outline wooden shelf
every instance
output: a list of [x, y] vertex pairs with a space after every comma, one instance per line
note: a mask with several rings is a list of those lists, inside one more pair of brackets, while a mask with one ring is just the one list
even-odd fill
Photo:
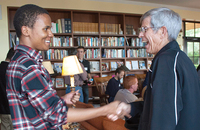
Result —
[[55, 37], [56, 36], [72, 36], [72, 33], [53, 33]]
[[114, 72], [116, 71], [102, 71], [102, 73], [109, 73]]
[[101, 37], [124, 37], [124, 35], [122, 34], [101, 34]]
[[130, 57], [126, 58], [126, 60], [143, 60], [148, 58], [146, 57]]
[[140, 69], [136, 70], [130, 70], [131, 72], [138, 71], [147, 71], [147, 69]]
[[73, 46], [62, 47], [58, 46], [56, 47], [49, 47], [49, 49], [68, 49], [72, 47], [75, 47]]
[[61, 87], [63, 88], [53, 88], [56, 90], [66, 90], [66, 87]]
[[101, 47], [97, 46], [84, 46], [85, 49], [99, 49]]
[[122, 46], [103, 46], [100, 48], [105, 49], [124, 49], [126, 47]]
[[99, 34], [86, 33], [75, 33], [72, 35], [77, 36], [88, 36], [86, 37], [91, 36], [99, 37]]
[[125, 37], [138, 37], [140, 35], [136, 35], [126, 34]]
[[146, 47], [142, 46], [126, 46], [127, 49], [144, 49]]
[[[127, 46], [126, 41], [130, 39], [130, 38], [134, 38], [134, 39], [138, 37], [138, 28], [140, 28], [140, 19], [141, 15], [139, 14], [122, 13], [94, 11], [73, 10], [63, 9], [46, 9], [49, 13], [50, 16], [52, 20], [52, 22], [56, 22], [59, 19], [66, 18], [71, 20], [71, 33], [54, 33], [54, 37], [58, 38], [61, 37], [70, 37], [72, 42], [74, 46], [73, 47], [77, 48], [78, 46], [78, 37], [97, 37], [99, 42], [97, 46], [83, 46], [87, 49], [98, 49], [100, 53], [100, 58], [87, 58], [87, 60], [92, 61], [99, 61], [99, 67], [100, 71], [97, 71], [91, 72], [92, 77], [97, 75], [101, 77], [101, 76], [106, 74], [109, 75], [114, 73], [114, 71], [101, 71], [102, 66], [102, 62], [106, 62], [110, 63], [111, 61], [114, 62], [118, 61], [123, 62], [125, 66], [126, 65], [126, 61], [135, 60], [141, 60], [145, 61], [146, 67], [147, 67], [148, 60], [154, 59], [151, 57], [135, 57], [127, 58], [129, 57], [115, 58], [103, 58], [102, 56], [102, 52], [106, 49], [123, 49], [122, 53], [126, 52], [125, 53], [125, 56], [127, 56], [127, 50], [129, 49], [133, 49], [137, 50], [139, 49], [143, 49], [146, 47], [139, 47]], [[123, 37], [124, 39], [124, 46], [101, 46], [102, 44], [101, 42], [102, 38], [107, 38], [110, 37], [118, 37], [116, 38]], [[15, 35], [16, 32], [13, 25], [13, 21], [16, 10], [17, 11], [18, 7], [8, 7], [8, 28], [10, 34]], [[90, 24], [85, 28], [89, 30], [79, 30], [77, 31], [74, 26], [76, 21], [76, 23], [85, 23]], [[139, 73], [143, 74], [147, 72], [147, 69], [142, 70], [138, 69], [139, 70], [132, 70], [127, 73], [131, 73], [134, 74]], [[70, 46], [66, 46], [64, 47], [50, 47], [50, 49], [66, 50], [72, 47]], [[128, 25], [131, 25], [135, 31], [137, 35], [132, 35], [132, 33], [129, 33], [128, 28], [129, 30]], [[62, 88], [55, 88], [59, 94], [64, 94], [66, 88], [64, 87]], [[60, 63], [64, 60], [60, 59], [54, 59], [50, 60], [44, 59], [45, 60], [53, 62], [51, 63], [56, 63], [56, 62]], [[95, 32], [97, 33], [75, 33], [78, 32], [82, 32]], [[42, 52], [43, 57], [45, 58], [45, 52]], [[61, 78], [58, 76], [53, 76], [54, 78], [58, 77]], [[91, 28], [92, 26], [94, 30], [90, 30]], [[94, 89], [96, 87], [90, 87]], [[105, 26], [100, 26], [103, 25]]]
[[103, 60], [110, 60], [115, 59], [120, 60], [120, 59], [124, 60], [126, 58], [100, 58]]
[[16, 30], [15, 29], [11, 29], [8, 31], [12, 32], [16, 32]]
[[100, 73], [102, 72], [99, 71], [95, 71], [91, 72], [91, 74]]
[[61, 59], [54, 59], [48, 60], [50, 59], [45, 59], [46, 61], [57, 62], [63, 62], [63, 60]]
[[93, 61], [99, 61], [101, 59], [99, 58], [86, 58], [86, 60]]

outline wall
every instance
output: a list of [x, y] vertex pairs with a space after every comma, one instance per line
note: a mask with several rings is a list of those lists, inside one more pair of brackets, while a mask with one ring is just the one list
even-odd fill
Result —
[[[31, 0], [0, 0], [0, 4], [2, 7], [2, 20], [0, 20], [0, 61], [5, 59], [5, 57], [9, 48], [8, 28], [7, 19], [8, 21], [7, 14], [7, 6], [15, 6], [20, 7], [21, 5], [28, 4], [36, 4], [42, 7], [47, 8], [59, 8], [66, 9], [85, 10], [91, 10], [115, 12], [134, 13], [138, 14], [142, 14], [150, 9], [155, 8], [152, 6], [141, 5], [125, 4], [119, 3], [101, 2], [97, 1], [79, 0]], [[190, 11], [186, 9], [185, 10], [181, 9], [172, 9], [175, 11], [180, 14], [181, 17], [185, 19], [189, 19], [200, 20], [200, 16], [198, 11]]]

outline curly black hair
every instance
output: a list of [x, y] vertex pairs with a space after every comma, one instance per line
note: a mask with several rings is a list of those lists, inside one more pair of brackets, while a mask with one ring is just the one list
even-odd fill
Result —
[[40, 7], [36, 5], [31, 4], [27, 4], [22, 6], [16, 11], [16, 13], [15, 14], [13, 23], [16, 31], [17, 36], [20, 38], [21, 34], [21, 27], [23, 26], [27, 26], [31, 28], [33, 28], [33, 24], [34, 25], [38, 15], [43, 14], [49, 14], [48, 11], [47, 11], [41, 7]]

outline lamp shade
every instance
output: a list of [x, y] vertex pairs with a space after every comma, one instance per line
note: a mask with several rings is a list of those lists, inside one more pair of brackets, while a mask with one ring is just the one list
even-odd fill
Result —
[[83, 71], [79, 61], [78, 60], [76, 55], [71, 55], [73, 56], [68, 56], [63, 58], [62, 74], [63, 76], [72, 75], [83, 73]]
[[54, 69], [53, 71], [52, 65], [50, 61], [43, 61], [42, 63], [45, 68], [46, 68], [49, 73], [50, 74], [54, 74]]

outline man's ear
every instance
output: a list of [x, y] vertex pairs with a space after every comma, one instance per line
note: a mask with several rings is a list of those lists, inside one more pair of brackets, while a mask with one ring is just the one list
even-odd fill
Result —
[[22, 35], [27, 36], [25, 37], [29, 36], [30, 30], [30, 28], [26, 26], [22, 26], [21, 29], [21, 31]]
[[160, 31], [161, 35], [162, 40], [165, 36], [166, 37], [167, 34], [168, 36], [167, 28], [164, 26], [163, 25], [160, 29], [161, 33]]
[[129, 87], [133, 89], [134, 87], [134, 85], [132, 85]]

